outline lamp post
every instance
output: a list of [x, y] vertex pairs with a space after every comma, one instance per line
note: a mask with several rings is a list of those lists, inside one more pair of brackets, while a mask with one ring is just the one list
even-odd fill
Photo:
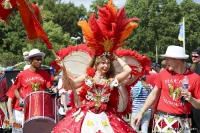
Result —
[[81, 37], [71, 37], [72, 40], [75, 40], [77, 46], [77, 40], [81, 39]]

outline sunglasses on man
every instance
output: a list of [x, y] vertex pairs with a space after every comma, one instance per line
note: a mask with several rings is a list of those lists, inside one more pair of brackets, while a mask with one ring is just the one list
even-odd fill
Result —
[[40, 59], [35, 58], [35, 59], [32, 60], [41, 61], [43, 60], [39, 58]]

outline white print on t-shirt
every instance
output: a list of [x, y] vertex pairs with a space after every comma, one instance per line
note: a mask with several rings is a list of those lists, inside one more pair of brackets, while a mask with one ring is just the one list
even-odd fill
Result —
[[178, 84], [182, 84], [182, 78], [180, 79], [173, 78], [175, 79], [166, 79], [164, 83], [167, 84], [175, 84], [173, 83]]
[[173, 100], [174, 102], [176, 98], [177, 99], [180, 99], [182, 88], [183, 87], [180, 87], [174, 88], [174, 86], [170, 84], [168, 84], [169, 90], [169, 95]]
[[[182, 79], [183, 81], [182, 77], [180, 78], [176, 78], [170, 79], [172, 78], [164, 80], [164, 84], [168, 86], [169, 96], [173, 101], [179, 100], [181, 98], [182, 84]], [[190, 84], [188, 87], [189, 90], [190, 86]]]
[[25, 82], [29, 82], [34, 80], [34, 81], [38, 80], [42, 82], [44, 82], [44, 79], [42, 77], [34, 76], [36, 77], [32, 77], [25, 79]]
[[163, 101], [167, 104], [169, 104], [173, 106], [180, 107], [178, 106], [183, 106], [182, 103], [179, 103], [172, 101], [167, 100], [163, 95]]

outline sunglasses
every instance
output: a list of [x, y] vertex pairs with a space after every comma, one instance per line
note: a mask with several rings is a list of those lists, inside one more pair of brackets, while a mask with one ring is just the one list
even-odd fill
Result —
[[197, 58], [200, 56], [193, 56], [191, 57]]
[[42, 61], [42, 59], [34, 59], [32, 60]]

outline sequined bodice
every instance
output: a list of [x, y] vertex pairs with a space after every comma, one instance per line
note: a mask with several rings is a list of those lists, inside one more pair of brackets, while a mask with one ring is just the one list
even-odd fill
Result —
[[89, 88], [86, 95], [86, 101], [87, 103], [85, 104], [88, 104], [89, 108], [95, 108], [95, 112], [97, 112], [99, 109], [104, 110], [105, 110], [107, 106], [106, 104], [109, 100], [110, 95], [113, 88], [117, 85], [118, 85], [118, 81], [117, 80], [112, 78], [105, 81], [105, 84], [96, 84], [93, 78], [89, 77], [88, 76], [85, 80], [85, 83], [88, 87]]

